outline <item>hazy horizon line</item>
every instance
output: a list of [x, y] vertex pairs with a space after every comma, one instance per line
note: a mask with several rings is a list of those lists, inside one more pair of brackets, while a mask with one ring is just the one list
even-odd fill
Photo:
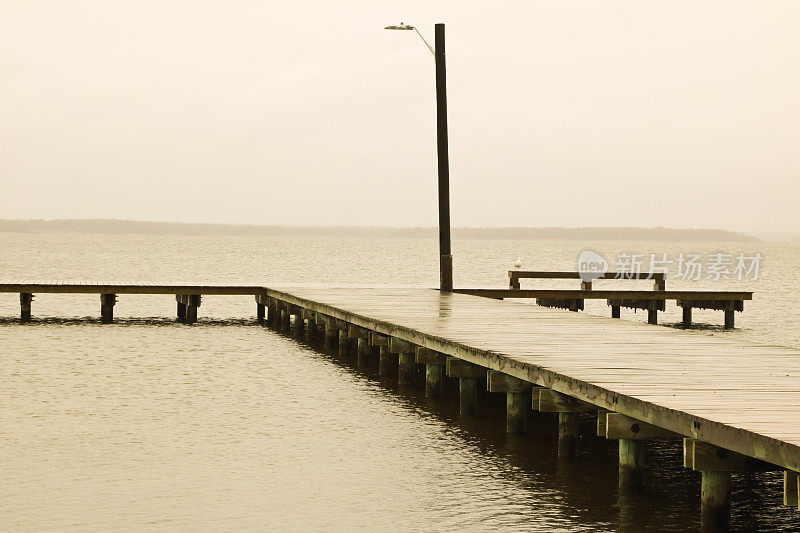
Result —
[[[201, 222], [172, 222], [117, 219], [0, 219], [0, 232], [56, 232], [122, 234], [236, 235], [337, 235], [341, 236], [427, 238], [433, 237], [438, 231], [437, 226], [292, 225]], [[757, 242], [762, 240], [754, 235], [728, 230], [712, 228], [684, 228], [629, 226], [589, 226], [575, 227], [553, 226], [536, 227], [530, 226], [461, 226], [451, 228], [455, 238], [490, 239], [599, 240], [623, 240]]]

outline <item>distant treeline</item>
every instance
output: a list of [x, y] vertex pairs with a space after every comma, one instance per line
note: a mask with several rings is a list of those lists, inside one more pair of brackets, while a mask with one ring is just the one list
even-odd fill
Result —
[[[401, 238], [435, 238], [438, 234], [437, 228], [425, 227], [403, 228], [356, 226], [288, 226], [154, 222], [102, 219], [41, 220], [0, 220], [0, 232], [57, 232], [121, 234], [226, 235], [352, 237]], [[645, 228], [629, 227], [590, 227], [576, 228], [548, 227], [540, 228], [511, 227], [507, 228], [452, 228], [453, 238], [466, 239], [580, 240], [625, 240], [629, 241], [754, 242], [760, 241], [756, 237], [726, 230], [706, 229]]]

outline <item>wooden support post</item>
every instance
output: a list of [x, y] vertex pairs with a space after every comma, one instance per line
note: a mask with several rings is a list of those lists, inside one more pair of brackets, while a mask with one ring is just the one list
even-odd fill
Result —
[[177, 305], [176, 317], [177, 321], [183, 323], [186, 319], [186, 314], [187, 312], [186, 303], [182, 300], [181, 296], [176, 295]]
[[684, 328], [690, 328], [692, 323], [692, 308], [687, 306], [682, 308], [682, 324]]
[[425, 364], [426, 371], [425, 396], [429, 398], [436, 398], [442, 396], [443, 368], [446, 364], [447, 358], [445, 355], [423, 347], [416, 347], [415, 354], [415, 362], [418, 364]]
[[360, 367], [365, 367], [368, 363], [368, 358], [371, 352], [371, 348], [369, 342], [369, 330], [360, 327], [353, 324], [348, 324], [348, 337], [356, 340], [357, 365]]
[[338, 341], [338, 330], [335, 325], [335, 324], [328, 320], [324, 322], [324, 337], [323, 346], [324, 350], [329, 351], [333, 349], [334, 345], [336, 345]]
[[368, 338], [358, 337], [357, 340], [357, 365], [360, 367], [366, 367], [369, 362], [369, 356], [371, 352], [371, 348], [368, 342]]
[[645, 441], [630, 439], [619, 439], [619, 486], [621, 490], [628, 491], [640, 491], [644, 488], [645, 468]]
[[398, 356], [389, 352], [388, 345], [383, 345], [379, 347], [379, 377], [388, 377], [392, 375], [397, 371], [398, 361]]
[[701, 480], [701, 529], [711, 531], [725, 531], [729, 529], [730, 521], [730, 493], [731, 471], [707, 471], [703, 470]]
[[271, 303], [269, 307], [269, 316], [270, 326], [276, 331], [280, 330], [280, 317], [281, 315], [280, 310], [281, 306], [277, 300], [271, 298]]
[[389, 337], [389, 351], [398, 354], [398, 385], [413, 385], [416, 369], [415, 345], [396, 337]]
[[201, 304], [201, 295], [193, 294], [195, 295], [188, 295], [187, 299], [186, 310], [186, 315], [185, 324], [193, 324], [197, 322], [198, 309]]
[[784, 481], [783, 504], [787, 506], [798, 507], [798, 485], [800, 476], [798, 476], [798, 472], [788, 470], [784, 470]]
[[610, 412], [606, 410], [598, 410], [597, 417], [597, 427], [596, 436], [606, 438], [606, 431], [607, 419], [606, 415]]
[[613, 305], [612, 307], [611, 305], [612, 312], [611, 316], [613, 317], [611, 318], [615, 318], [619, 319], [621, 315], [620, 310], [620, 306], [618, 305]]
[[558, 413], [559, 419], [558, 444], [558, 451], [559, 457], [570, 459], [577, 456], [578, 430], [578, 413], [596, 410], [596, 406], [547, 388], [535, 387], [532, 391], [532, 408], [537, 411]]
[[259, 302], [257, 302], [257, 323], [261, 325], [265, 325], [266, 312], [266, 308], [264, 304]]
[[579, 433], [578, 414], [575, 412], [558, 412], [559, 419], [558, 428], [558, 455], [560, 458], [571, 459], [577, 457], [578, 445], [578, 437]]
[[305, 323], [302, 314], [302, 310], [295, 306], [292, 310], [293, 315], [294, 313], [295, 320], [292, 325], [292, 329], [294, 337], [299, 339], [303, 338], [304, 334], [304, 329]]
[[306, 320], [305, 342], [310, 345], [316, 341], [318, 331], [317, 324], [313, 316], [309, 316]]
[[526, 392], [506, 392], [506, 399], [507, 412], [506, 423], [506, 433], [526, 433], [526, 423], [528, 407], [526, 400]]
[[347, 329], [339, 329], [338, 334], [338, 354], [341, 356], [346, 356], [349, 351], [350, 339], [347, 334]]
[[101, 323], [108, 324], [113, 323], [113, 309], [115, 304], [117, 300], [116, 294], [100, 294], [101, 306]]
[[32, 307], [31, 303], [34, 299], [33, 294], [29, 293], [20, 293], [20, 318], [22, 322], [26, 322], [31, 320], [32, 312]]
[[507, 433], [524, 433], [526, 430], [526, 421], [529, 408], [529, 403], [526, 401], [528, 393], [532, 387], [531, 383], [497, 371], [489, 370], [486, 375], [487, 379], [487, 391], [494, 392], [506, 393], [506, 404], [507, 408], [506, 427]]
[[459, 411], [462, 416], [467, 416], [476, 415], [478, 412], [478, 385], [480, 378], [459, 377]]
[[290, 314], [289, 309], [287, 304], [283, 303], [280, 306], [280, 331], [283, 333], [288, 333], [290, 329]]
[[477, 415], [478, 393], [479, 382], [486, 381], [486, 368], [449, 356], [446, 360], [446, 373], [450, 377], [459, 379], [459, 402], [460, 414], [464, 416]]
[[656, 325], [657, 324], [657, 320], [658, 312], [656, 309], [649, 309], [647, 310], [648, 316], [648, 324]]
[[413, 352], [400, 352], [398, 355], [398, 385], [413, 385], [416, 372], [416, 366], [414, 354]]
[[698, 440], [686, 438], [684, 442], [684, 466], [700, 471], [702, 475], [701, 486], [701, 527], [705, 530], [725, 530], [729, 527], [730, 515], [730, 486], [731, 472], [750, 472], [783, 470], [775, 465]]
[[730, 309], [724, 311], [724, 329], [733, 329], [734, 327], [735, 319], [734, 310]]
[[426, 373], [425, 392], [425, 397], [430, 398], [438, 398], [442, 396], [442, 365], [434, 364], [425, 364]]

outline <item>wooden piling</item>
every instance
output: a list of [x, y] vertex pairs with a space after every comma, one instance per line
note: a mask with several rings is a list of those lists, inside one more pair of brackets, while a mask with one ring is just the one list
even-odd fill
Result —
[[649, 309], [647, 310], [648, 316], [648, 324], [656, 325], [657, 324], [657, 320], [658, 312], [656, 309]]
[[300, 339], [304, 337], [304, 329], [305, 323], [302, 314], [301, 309], [297, 308], [293, 308], [293, 312], [295, 319], [292, 325], [293, 334], [295, 338]]
[[618, 305], [612, 305], [611, 308], [612, 312], [611, 317], [619, 319], [621, 315], [620, 310], [620, 306]]
[[449, 377], [459, 379], [459, 403], [460, 413], [463, 417], [477, 414], [478, 410], [478, 392], [479, 382], [486, 382], [486, 377], [487, 369], [478, 365], [473, 364], [454, 357], [448, 357], [446, 360], [446, 372]]
[[701, 481], [701, 529], [709, 531], [729, 530], [730, 522], [730, 494], [731, 472], [725, 471], [703, 470]]
[[498, 371], [489, 370], [486, 374], [487, 388], [488, 392], [506, 393], [506, 404], [507, 408], [506, 419], [506, 428], [508, 433], [524, 433], [526, 429], [527, 414], [529, 409], [530, 401], [529, 393], [532, 387], [531, 383]]
[[558, 457], [566, 459], [571, 459], [577, 456], [578, 447], [579, 421], [577, 412], [560, 412], [558, 415]]
[[324, 338], [323, 345], [324, 350], [332, 350], [334, 346], [338, 341], [338, 330], [335, 325], [335, 324], [328, 320], [325, 324]]
[[101, 323], [108, 324], [113, 323], [113, 311], [115, 304], [117, 300], [116, 294], [100, 294], [101, 306]]
[[785, 506], [798, 507], [798, 485], [799, 479], [798, 472], [790, 470], [784, 470], [784, 480], [783, 503]]
[[459, 411], [461, 415], [466, 416], [476, 415], [478, 412], [478, 385], [480, 378], [462, 377], [459, 380]]
[[522, 392], [506, 392], [507, 413], [506, 428], [507, 433], [524, 433], [526, 430], [526, 425], [528, 406], [526, 399], [526, 393]]
[[184, 323], [186, 319], [186, 304], [180, 296], [176, 296], [177, 303], [176, 320], [181, 323]]
[[305, 340], [307, 344], [312, 345], [316, 340], [318, 331], [318, 327], [315, 318], [311, 314], [307, 314], [306, 323]]
[[398, 385], [413, 385], [416, 371], [416, 366], [415, 357], [413, 352], [402, 352], [398, 354]]
[[280, 305], [278, 301], [271, 298], [269, 308], [269, 318], [270, 326], [276, 331], [280, 330]]
[[415, 348], [415, 360], [416, 364], [425, 364], [426, 379], [425, 394], [428, 398], [442, 397], [443, 376], [443, 368], [446, 366], [447, 356], [443, 354], [430, 349], [419, 346]]
[[198, 313], [198, 309], [201, 304], [201, 295], [196, 294], [188, 295], [186, 307], [186, 313], [185, 324], [193, 324], [197, 322]]
[[343, 329], [338, 329], [338, 354], [341, 356], [346, 356], [348, 353], [349, 342], [351, 340], [348, 338], [347, 331]]
[[362, 368], [367, 366], [369, 362], [369, 356], [371, 352], [371, 348], [367, 338], [359, 337], [357, 340], [357, 365]]
[[290, 315], [288, 307], [284, 302], [280, 307], [280, 331], [283, 333], [288, 333], [290, 329]]
[[645, 483], [645, 441], [641, 440], [627, 439], [619, 439], [619, 489], [627, 491], [641, 491]]
[[265, 325], [266, 313], [266, 309], [265, 305], [261, 303], [257, 303], [257, 323], [261, 325]]
[[32, 309], [33, 293], [19, 293], [20, 301], [20, 318], [22, 322], [26, 322], [31, 320], [32, 313]]
[[734, 329], [735, 319], [734, 309], [729, 309], [724, 311], [724, 329]]
[[684, 328], [690, 328], [692, 323], [692, 308], [687, 306], [682, 308], [682, 324]]
[[396, 371], [398, 363], [398, 356], [389, 352], [388, 346], [379, 346], [379, 377], [388, 377], [394, 374]]
[[425, 397], [430, 398], [437, 398], [442, 396], [442, 365], [432, 364], [426, 364], [425, 368], [426, 370]]
[[398, 354], [398, 385], [413, 385], [416, 372], [416, 364], [415, 347], [413, 344], [396, 337], [389, 337], [389, 343], [388, 347], [390, 352]]

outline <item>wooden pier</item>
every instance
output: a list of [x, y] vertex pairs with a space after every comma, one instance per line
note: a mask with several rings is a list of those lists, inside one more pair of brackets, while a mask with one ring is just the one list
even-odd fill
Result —
[[735, 324], [735, 312], [744, 312], [744, 300], [752, 300], [752, 292], [730, 291], [666, 291], [666, 274], [661, 272], [608, 272], [594, 275], [594, 279], [623, 281], [634, 280], [650, 280], [654, 282], [653, 291], [593, 291], [593, 281], [581, 281], [580, 290], [521, 290], [520, 279], [581, 279], [581, 273], [573, 271], [530, 271], [512, 270], [507, 272], [509, 277], [509, 289], [459, 289], [458, 292], [499, 299], [508, 298], [535, 298], [538, 305], [565, 309], [575, 312], [584, 309], [584, 300], [589, 299], [606, 299], [611, 311], [612, 318], [620, 318], [620, 308], [627, 308], [647, 311], [649, 324], [657, 324], [658, 311], [665, 311], [666, 300], [675, 300], [677, 305], [682, 308], [682, 322], [684, 327], [690, 327], [692, 323], [692, 309], [702, 309], [719, 310], [724, 312], [724, 329], [733, 329]]
[[[528, 411], [532, 409], [558, 417], [558, 452], [565, 460], [575, 456], [579, 445], [577, 415], [585, 412], [597, 413], [597, 435], [619, 441], [619, 490], [638, 491], [645, 483], [647, 441], [683, 439], [685, 466], [701, 473], [702, 525], [725, 528], [729, 515], [731, 472], [784, 470], [786, 504], [797, 506], [800, 465], [800, 384], [800, 350], [748, 343], [721, 335], [710, 335], [575, 313], [510, 301], [425, 289], [287, 288], [255, 286], [92, 284], [0, 283], [0, 291], [31, 295], [38, 292], [118, 294], [175, 294], [187, 322], [195, 320], [200, 295], [254, 295], [259, 320], [280, 331], [343, 352], [354, 350], [363, 364], [374, 359], [382, 376], [396, 376], [399, 384], [414, 383], [417, 365], [425, 365], [425, 395], [440, 396], [444, 377], [459, 379], [459, 404], [463, 415], [481, 415], [477, 389], [506, 395], [506, 426], [509, 433], [536, 430], [525, 425]], [[102, 305], [113, 305], [107, 296]]]

